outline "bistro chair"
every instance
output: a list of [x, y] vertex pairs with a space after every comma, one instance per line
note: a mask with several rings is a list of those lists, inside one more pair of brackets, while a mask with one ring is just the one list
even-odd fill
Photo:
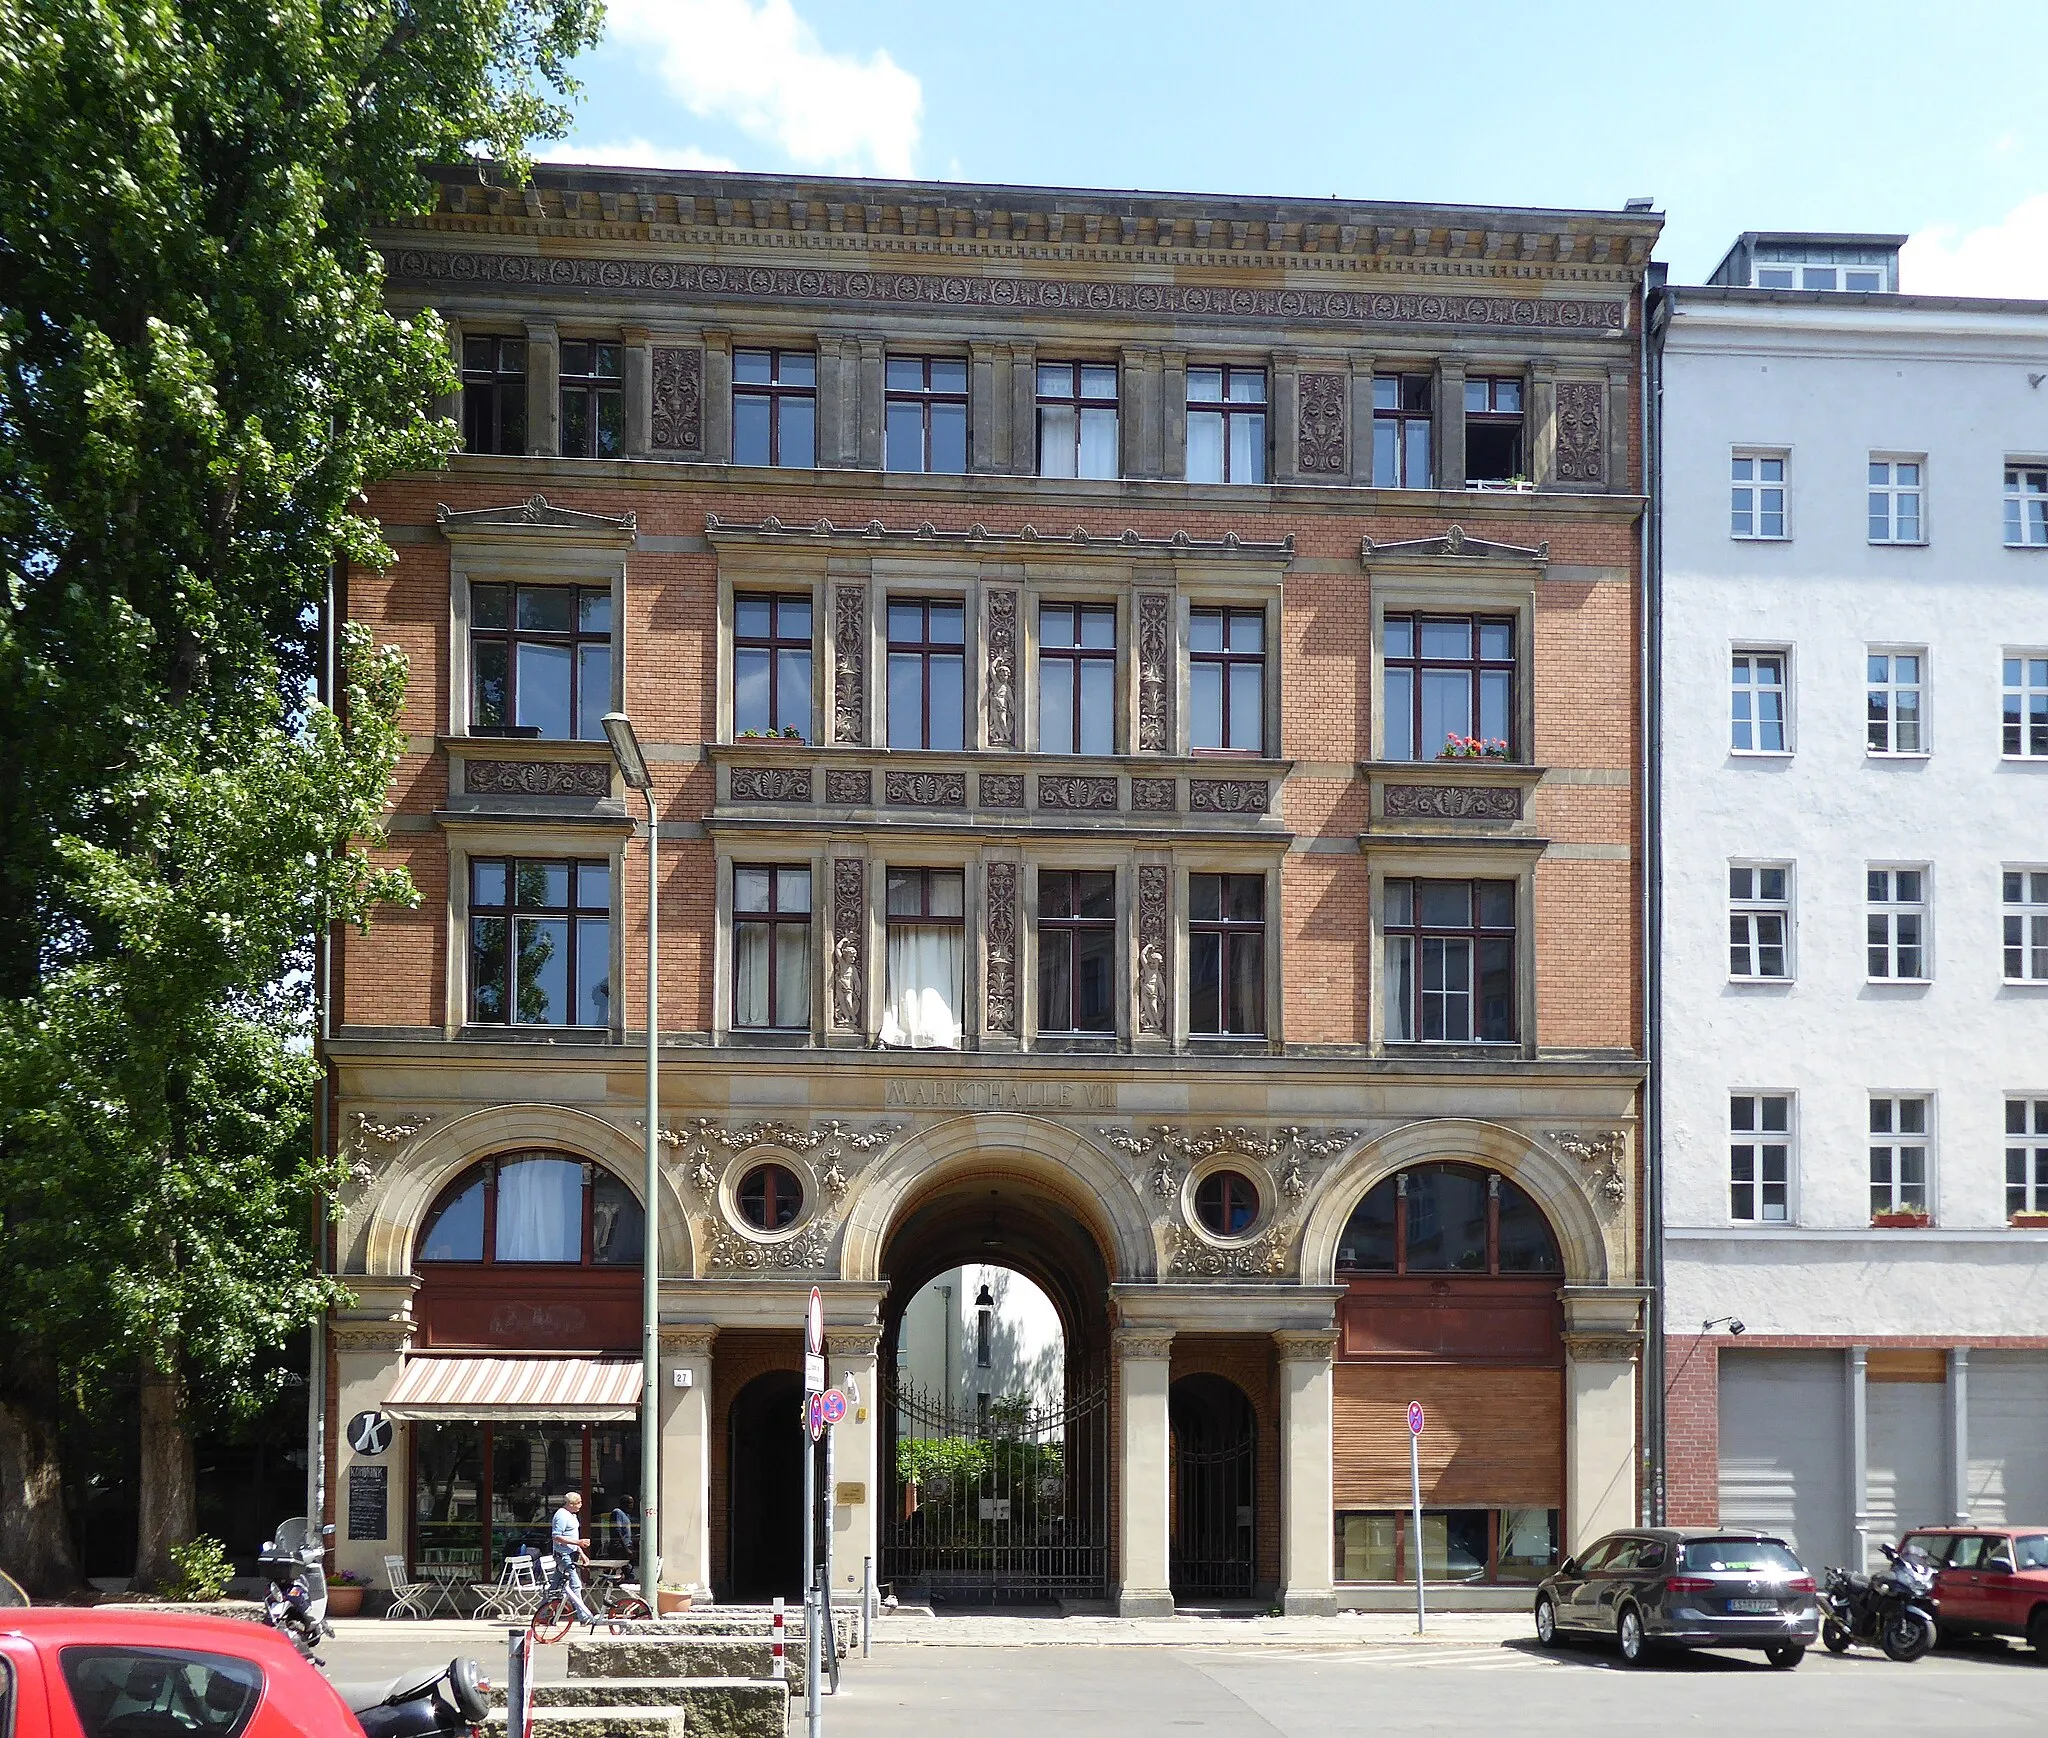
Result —
[[533, 1557], [522, 1551], [506, 1558], [499, 1580], [495, 1582], [474, 1582], [469, 1586], [479, 1602], [472, 1616], [478, 1619], [526, 1617], [537, 1603], [541, 1589]]
[[389, 1620], [403, 1617], [426, 1618], [429, 1614], [423, 1601], [433, 1596], [434, 1588], [430, 1582], [408, 1580], [404, 1558], [393, 1553], [382, 1557], [394, 1601], [384, 1614]]

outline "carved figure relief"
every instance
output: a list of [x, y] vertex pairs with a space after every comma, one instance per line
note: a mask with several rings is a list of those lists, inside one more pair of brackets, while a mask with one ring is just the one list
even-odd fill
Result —
[[1235, 814], [1262, 814], [1269, 811], [1269, 787], [1265, 780], [1191, 779], [1190, 784], [1190, 807], [1195, 812]]
[[464, 761], [463, 788], [469, 794], [602, 798], [611, 794], [611, 767], [601, 762], [524, 761], [468, 759]]
[[862, 744], [866, 739], [865, 668], [866, 646], [866, 586], [850, 583], [834, 588], [835, 663], [834, 668], [834, 740], [839, 743]]
[[1556, 385], [1556, 464], [1559, 481], [1599, 483], [1606, 481], [1603, 414], [1606, 386], [1598, 381], [1560, 381]]
[[1335, 372], [1302, 373], [1298, 378], [1298, 415], [1297, 466], [1301, 473], [1342, 475], [1346, 469], [1345, 410], [1346, 376]]
[[1170, 673], [1172, 669], [1171, 595], [1158, 592], [1143, 592], [1138, 596], [1138, 615], [1139, 751], [1164, 754], [1172, 748]]
[[1116, 777], [1058, 775], [1041, 775], [1038, 782], [1038, 801], [1040, 809], [1077, 810], [1115, 810], [1118, 806]]
[[1515, 820], [1522, 816], [1522, 793], [1518, 787], [1456, 786], [1388, 784], [1383, 793], [1383, 813], [1389, 818], [1474, 819]]
[[839, 1029], [860, 1031], [864, 1021], [864, 948], [866, 917], [865, 863], [855, 858], [834, 861], [833, 948], [832, 983], [833, 1023]]
[[1017, 865], [999, 861], [989, 863], [986, 870], [987, 912], [987, 1027], [990, 1032], [1012, 1034], [1016, 1031], [1016, 991]]
[[1138, 870], [1138, 976], [1139, 1028], [1142, 1033], [1163, 1035], [1166, 1031], [1166, 951], [1168, 935], [1167, 893], [1168, 889], [1168, 870], [1162, 865], [1141, 865]]
[[1009, 589], [990, 592], [988, 602], [988, 662], [986, 676], [987, 740], [991, 748], [1009, 748], [1015, 746], [1015, 684], [1018, 593]]
[[703, 351], [695, 347], [655, 346], [652, 352], [652, 447], [658, 451], [696, 452], [702, 450]]
[[812, 799], [812, 776], [809, 768], [733, 767], [730, 773], [730, 792], [732, 801], [793, 802], [809, 803]]

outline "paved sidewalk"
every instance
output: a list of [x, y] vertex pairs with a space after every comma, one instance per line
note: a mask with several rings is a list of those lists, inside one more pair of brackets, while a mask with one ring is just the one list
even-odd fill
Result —
[[1275, 1647], [1344, 1650], [1366, 1647], [1451, 1646], [1492, 1647], [1533, 1635], [1531, 1619], [1523, 1612], [1452, 1612], [1428, 1617], [1425, 1632], [1418, 1637], [1413, 1613], [1346, 1613], [1330, 1617], [1192, 1616], [1142, 1618], [1083, 1615], [975, 1613], [935, 1616], [899, 1611], [881, 1617], [874, 1629], [875, 1647], [908, 1644], [939, 1647], [1095, 1646], [1132, 1645], [1167, 1647]]

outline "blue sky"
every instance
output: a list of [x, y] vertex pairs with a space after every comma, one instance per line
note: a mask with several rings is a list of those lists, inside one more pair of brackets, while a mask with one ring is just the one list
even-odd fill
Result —
[[1866, 229], [1910, 234], [1906, 289], [2048, 297], [2048, 106], [2039, 95], [2042, 4], [1726, 0], [1658, 9], [1558, 0], [1397, 5], [1371, 0], [1315, 8], [1126, 0], [964, 4], [934, 0], [611, 0], [609, 37], [577, 67], [586, 87], [573, 134], [542, 154], [574, 160], [840, 172], [1108, 187], [1611, 208], [1645, 193], [1670, 217], [1662, 252], [1679, 281], [1699, 281], [1744, 228]]

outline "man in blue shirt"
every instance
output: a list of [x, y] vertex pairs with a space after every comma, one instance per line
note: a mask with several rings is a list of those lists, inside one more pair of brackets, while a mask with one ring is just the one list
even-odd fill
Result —
[[548, 1592], [565, 1592], [583, 1621], [594, 1627], [598, 1620], [583, 1598], [577, 1566], [585, 1551], [579, 1521], [582, 1498], [579, 1491], [570, 1490], [552, 1516], [551, 1539], [554, 1567], [548, 1583]]

